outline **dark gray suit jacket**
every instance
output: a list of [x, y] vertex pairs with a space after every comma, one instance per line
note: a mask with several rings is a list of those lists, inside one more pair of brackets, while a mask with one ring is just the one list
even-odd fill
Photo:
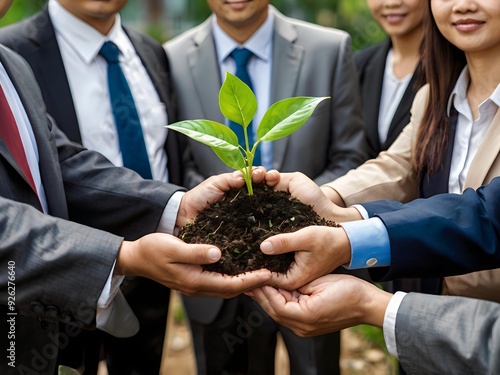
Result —
[[387, 138], [383, 144], [380, 143], [378, 132], [378, 122], [384, 75], [387, 55], [391, 47], [391, 42], [388, 38], [386, 41], [373, 46], [368, 47], [355, 54], [355, 60], [358, 70], [363, 112], [368, 148], [368, 158], [374, 158], [382, 151], [387, 150], [397, 137], [405, 126], [410, 123], [410, 110], [416, 93], [420, 87], [417, 83], [419, 69], [413, 74], [408, 86], [397, 108], [389, 128]]
[[[283, 172], [292, 171], [301, 171], [320, 184], [331, 181], [365, 161], [367, 157], [358, 88], [355, 80], [356, 72], [351, 53], [351, 40], [348, 34], [339, 30], [321, 27], [285, 17], [274, 8], [270, 7], [275, 16], [273, 51], [272, 81], [270, 85], [270, 103], [293, 96], [330, 96], [331, 100], [321, 103], [307, 123], [298, 131], [290, 136], [273, 142], [273, 167]], [[226, 122], [219, 109], [218, 95], [222, 82], [212, 32], [212, 19], [208, 18], [204, 23], [164, 44], [171, 64], [174, 88], [178, 96], [179, 119], [209, 119], [222, 123]], [[209, 147], [189, 139], [189, 153], [187, 157], [186, 186], [190, 188], [213, 174], [230, 171], [229, 167], [222, 163]]]
[[477, 374], [486, 375], [500, 374], [500, 305], [496, 303], [461, 297], [437, 296], [412, 293], [405, 296], [399, 308], [396, 320], [396, 338], [398, 355], [402, 366], [409, 375], [440, 375], [444, 374], [463, 375]]
[[[320, 184], [332, 181], [366, 160], [367, 155], [358, 88], [356, 80], [356, 70], [351, 53], [351, 40], [348, 34], [339, 30], [321, 27], [286, 17], [271, 6], [270, 10], [275, 16], [273, 43], [273, 58], [271, 90], [271, 103], [293, 96], [330, 96], [331, 100], [321, 103], [306, 124], [298, 131], [292, 135], [273, 142], [273, 167], [283, 172], [292, 171], [301, 171]], [[212, 19], [208, 18], [204, 23], [163, 44], [171, 63], [174, 88], [178, 96], [179, 119], [208, 119], [224, 123], [225, 119], [219, 110], [218, 95], [222, 83], [212, 31]], [[189, 139], [186, 157], [186, 186], [191, 187], [214, 174], [230, 171], [229, 167], [222, 163], [209, 147]], [[224, 299], [205, 297], [189, 297], [184, 299], [190, 318], [205, 324], [212, 322], [220, 310]]]
[[[69, 84], [54, 29], [46, 6], [41, 12], [26, 20], [0, 29], [0, 43], [14, 50], [26, 59], [30, 65], [39, 83], [48, 112], [55, 120], [58, 125], [71, 141], [81, 143], [82, 139]], [[169, 62], [163, 49], [160, 44], [149, 37], [132, 29], [124, 28], [153, 83], [161, 100], [165, 105], [170, 123], [177, 121], [176, 104], [175, 96], [172, 87]], [[180, 136], [174, 132], [169, 132], [165, 146], [168, 159], [169, 182], [181, 185], [183, 181], [182, 148], [179, 143]]]
[[134, 239], [156, 230], [165, 207], [172, 194], [181, 188], [154, 181], [144, 181], [132, 171], [115, 167], [100, 154], [86, 149], [68, 140], [47, 114], [39, 88], [27, 63], [16, 54], [0, 45], [0, 61], [6, 69], [20, 97], [32, 126], [39, 155], [39, 166], [49, 208], [48, 215], [40, 213], [38, 199], [24, 178], [4, 143], [0, 141], [0, 264], [4, 272], [0, 272], [0, 307], [3, 316], [7, 317], [8, 297], [8, 265], [15, 263], [15, 320], [15, 368], [8, 366], [4, 358], [0, 363], [0, 374], [18, 373], [22, 366], [38, 374], [53, 374], [57, 352], [57, 341], [71, 336], [74, 332], [59, 332], [59, 321], [80, 328], [94, 327], [97, 301], [114, 261], [123, 237]]

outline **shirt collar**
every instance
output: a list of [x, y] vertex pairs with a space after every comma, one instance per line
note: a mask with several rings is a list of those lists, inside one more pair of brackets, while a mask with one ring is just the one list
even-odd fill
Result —
[[[462, 71], [457, 81], [448, 101], [447, 108], [447, 114], [449, 118], [451, 109], [453, 105], [460, 113], [463, 107], [468, 105], [467, 91], [470, 81], [470, 76], [468, 66], [465, 66]], [[491, 100], [498, 107], [500, 107], [500, 83], [487, 100]]]
[[125, 57], [130, 55], [132, 47], [121, 25], [121, 17], [117, 13], [114, 25], [107, 35], [103, 35], [91, 26], [69, 12], [59, 4], [58, 0], [49, 0], [49, 13], [56, 33], [66, 41], [70, 47], [74, 49], [84, 62], [88, 64], [92, 62], [98, 54], [100, 49], [105, 41], [110, 40], [116, 44]]
[[458, 111], [467, 100], [466, 93], [467, 95], [467, 88], [469, 84], [470, 80], [469, 70], [467, 66], [465, 66], [460, 74], [458, 79], [453, 89], [448, 101], [447, 108], [447, 116], [450, 117], [451, 109], [453, 105]]
[[270, 7], [267, 19], [255, 33], [251, 36], [247, 42], [242, 45], [238, 43], [222, 30], [218, 24], [214, 15], [212, 15], [212, 28], [216, 47], [218, 54], [219, 64], [222, 64], [234, 49], [238, 47], [243, 47], [249, 50], [262, 60], [269, 61], [271, 53], [271, 48], [274, 25], [274, 13]]

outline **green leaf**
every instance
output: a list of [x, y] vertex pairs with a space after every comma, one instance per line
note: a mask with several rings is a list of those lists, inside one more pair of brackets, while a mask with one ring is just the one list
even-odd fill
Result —
[[300, 128], [310, 117], [320, 102], [329, 97], [294, 97], [282, 100], [275, 103], [268, 109], [260, 123], [257, 132], [257, 139], [264, 141], [272, 141], [282, 138], [291, 134]]
[[179, 132], [199, 142], [211, 147], [218, 157], [227, 165], [231, 168], [240, 170], [246, 167], [245, 160], [239, 147], [237, 136], [231, 129], [224, 125], [210, 120], [186, 120], [165, 126], [167, 128]]
[[222, 113], [229, 120], [241, 125], [246, 129], [255, 115], [257, 110], [257, 100], [252, 90], [243, 82], [239, 78], [228, 72], [219, 93], [219, 106]]
[[171, 124], [166, 126], [166, 128], [177, 131], [203, 144], [220, 149], [231, 150], [237, 149], [239, 153], [237, 135], [228, 127], [222, 124], [209, 120], [186, 120]]
[[247, 166], [244, 158], [240, 149], [232, 150], [223, 149], [212, 147], [212, 149], [219, 158], [222, 161], [231, 168], [241, 170]]

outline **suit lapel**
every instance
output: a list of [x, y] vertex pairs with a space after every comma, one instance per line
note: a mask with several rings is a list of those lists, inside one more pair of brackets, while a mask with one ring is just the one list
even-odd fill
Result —
[[500, 151], [500, 109], [496, 114], [488, 129], [480, 146], [470, 165], [465, 182], [464, 188], [471, 187], [475, 189], [484, 184], [488, 173], [490, 169], [499, 155]]
[[377, 150], [381, 148], [378, 131], [378, 123], [380, 104], [387, 54], [391, 46], [390, 40], [387, 40], [375, 53], [375, 55], [367, 65], [363, 74], [363, 86], [362, 99], [366, 131], [366, 135], [371, 145]]
[[38, 152], [40, 175], [45, 189], [47, 202], [49, 207], [50, 213], [55, 216], [67, 217], [67, 211], [64, 205], [58, 203], [64, 195], [62, 187], [58, 156], [53, 143], [55, 142], [54, 135], [49, 131], [48, 124], [48, 118], [43, 114], [47, 113], [42, 99], [39, 95], [39, 89], [36, 81], [25, 68], [24, 63], [14, 61], [8, 55], [10, 52], [2, 47], [0, 50], [0, 60], [7, 72], [19, 96], [32, 128]]
[[169, 89], [167, 77], [162, 77], [157, 67], [158, 64], [161, 64], [154, 50], [142, 40], [142, 36], [125, 27], [123, 29], [131, 41], [137, 54], [139, 57], [152, 81], [161, 101], [165, 104], [167, 113], [172, 114], [174, 109], [172, 107], [168, 92]]
[[454, 142], [456, 127], [458, 116], [456, 111], [453, 107], [450, 117], [448, 119], [450, 125], [449, 130], [447, 147], [444, 154], [443, 167], [432, 175], [428, 175], [425, 171], [420, 181], [420, 197], [427, 198], [437, 194], [446, 193], [449, 191], [449, 178], [453, 153]]
[[225, 120], [219, 109], [218, 95], [222, 82], [216, 51], [211, 29], [211, 17], [202, 26], [199, 31], [194, 37], [194, 46], [187, 53], [188, 64], [197, 94], [206, 118], [225, 124]]
[[49, 16], [47, 6], [41, 12], [32, 19], [31, 25], [41, 25], [38, 27], [32, 27], [26, 35], [38, 47], [32, 55], [27, 58], [42, 88], [42, 92], [47, 109], [60, 125], [65, 134], [73, 141], [81, 143], [81, 136], [72, 96], [71, 93], [64, 66], [52, 23]]
[[[277, 11], [273, 8], [271, 8], [275, 15], [275, 21], [273, 41], [273, 61], [272, 72], [271, 95], [271, 105], [280, 100], [290, 97], [295, 96], [299, 74], [304, 55], [304, 48], [294, 43], [297, 38], [297, 33], [291, 24]], [[288, 136], [273, 142], [273, 167], [280, 169], [283, 163], [287, 147], [289, 140]]]

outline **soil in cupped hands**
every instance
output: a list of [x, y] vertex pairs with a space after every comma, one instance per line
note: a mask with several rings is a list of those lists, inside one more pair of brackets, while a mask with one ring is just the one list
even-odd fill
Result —
[[337, 223], [322, 218], [314, 211], [312, 206], [304, 204], [287, 192], [273, 190], [264, 184], [253, 185], [254, 195], [248, 195], [246, 188], [230, 190], [226, 195], [224, 200], [207, 207], [199, 213], [195, 221], [180, 230], [179, 237], [187, 243], [199, 243], [215, 245], [221, 249], [222, 257], [218, 262], [202, 266], [204, 270], [216, 272], [228, 275], [235, 275], [264, 268], [276, 273], [286, 273], [294, 259], [294, 252], [278, 255], [265, 255], [260, 250], [260, 245], [263, 240], [276, 234], [293, 232], [308, 226], [317, 225], [337, 227]]

